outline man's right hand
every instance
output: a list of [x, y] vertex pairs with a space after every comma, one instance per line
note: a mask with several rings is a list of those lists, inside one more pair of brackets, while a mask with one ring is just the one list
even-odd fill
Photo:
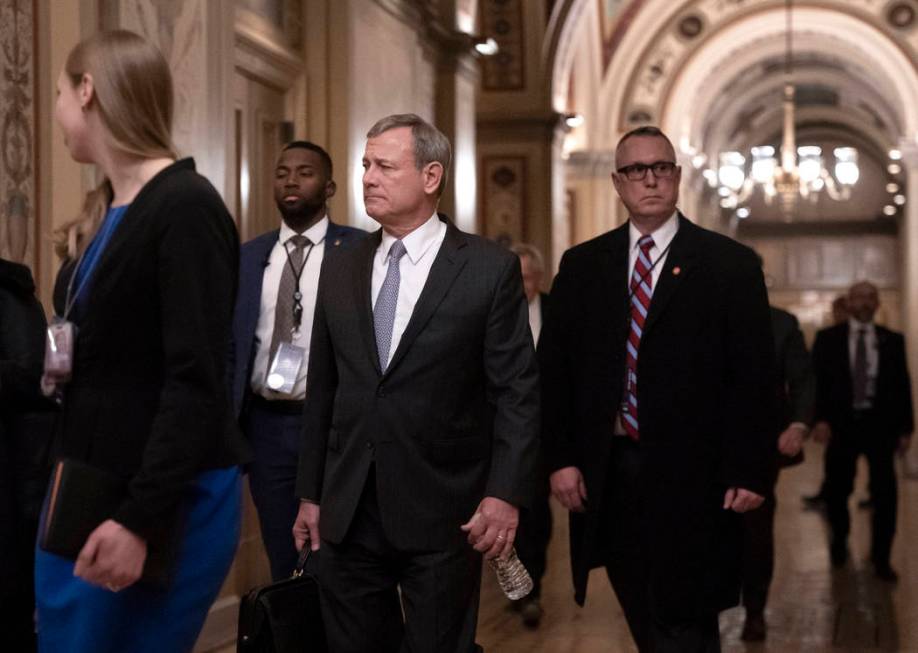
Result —
[[580, 469], [572, 466], [559, 469], [550, 475], [550, 483], [552, 494], [564, 507], [573, 512], [584, 512], [584, 503], [587, 499], [586, 487]]
[[821, 421], [815, 424], [811, 430], [811, 434], [814, 440], [822, 444], [827, 443], [831, 437], [831, 427], [827, 422]]
[[320, 534], [319, 527], [320, 505], [305, 500], [301, 500], [298, 513], [292, 530], [295, 541], [295, 546], [297, 551], [301, 551], [306, 542], [309, 541], [312, 552], [320, 549]]

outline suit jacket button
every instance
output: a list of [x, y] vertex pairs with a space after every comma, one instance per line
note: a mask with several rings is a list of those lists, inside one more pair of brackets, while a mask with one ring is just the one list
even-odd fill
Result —
[[369, 441], [366, 442], [366, 447], [368, 450], [372, 450], [374, 447], [374, 446], [373, 442]]
[[385, 397], [386, 395], [385, 388], [381, 386], [380, 386], [377, 391], [377, 396], [380, 397]]

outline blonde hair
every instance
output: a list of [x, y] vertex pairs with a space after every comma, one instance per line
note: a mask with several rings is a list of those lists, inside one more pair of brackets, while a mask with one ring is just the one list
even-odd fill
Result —
[[[110, 30], [97, 33], [75, 46], [66, 60], [64, 71], [73, 86], [78, 86], [86, 74], [92, 75], [94, 90], [90, 105], [97, 110], [107, 133], [108, 144], [112, 149], [141, 158], [177, 158], [171, 136], [174, 102], [172, 78], [168, 64], [159, 50], [140, 36], [127, 30]], [[88, 193], [79, 216], [55, 230], [53, 236], [55, 251], [62, 258], [74, 258], [84, 249], [98, 228], [112, 198], [111, 184], [105, 179], [99, 186]]]

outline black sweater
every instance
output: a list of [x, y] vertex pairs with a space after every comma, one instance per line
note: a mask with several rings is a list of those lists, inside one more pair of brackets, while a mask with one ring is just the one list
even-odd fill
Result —
[[0, 411], [4, 417], [13, 412], [27, 410], [39, 401], [39, 382], [43, 364], [45, 325], [45, 317], [41, 306], [34, 295], [35, 286], [28, 268], [23, 265], [0, 259]]

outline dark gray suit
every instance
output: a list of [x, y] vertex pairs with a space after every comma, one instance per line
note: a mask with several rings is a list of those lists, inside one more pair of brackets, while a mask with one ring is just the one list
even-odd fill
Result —
[[[321, 505], [322, 554], [320, 561], [324, 611], [332, 651], [436, 650], [468, 653], [473, 645], [481, 560], [460, 529], [484, 497], [497, 497], [517, 506], [528, 502], [534, 480], [538, 425], [538, 382], [518, 257], [488, 241], [462, 232], [447, 222], [447, 232], [408, 324], [385, 372], [380, 372], [371, 305], [372, 263], [382, 232], [375, 233], [327, 262], [320, 280], [313, 333], [297, 494]], [[395, 584], [400, 584], [408, 627], [403, 638]]]

